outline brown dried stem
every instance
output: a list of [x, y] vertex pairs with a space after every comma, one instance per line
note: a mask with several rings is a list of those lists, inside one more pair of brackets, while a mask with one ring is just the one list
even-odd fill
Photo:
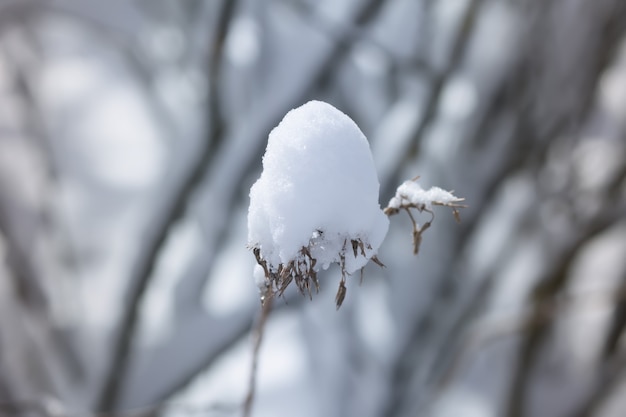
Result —
[[[435, 218], [435, 214], [434, 211], [428, 208], [423, 204], [418, 204], [410, 203], [407, 199], [403, 199], [403, 203], [398, 207], [386, 207], [383, 212], [389, 217], [400, 212], [400, 210], [404, 210], [408, 215], [412, 223], [413, 247], [413, 253], [417, 256], [422, 240], [422, 235], [432, 224]], [[433, 205], [449, 207], [453, 209], [453, 215], [458, 224], [460, 221], [460, 214], [458, 209], [467, 207], [466, 205], [460, 204], [465, 199], [460, 198], [454, 202], [447, 203], [439, 202], [432, 202]], [[413, 215], [410, 209], [415, 209], [419, 212], [426, 212], [431, 215], [431, 219], [420, 226]], [[378, 263], [373, 256], [372, 260], [377, 263]]]
[[242, 417], [249, 417], [251, 414], [252, 406], [254, 402], [256, 382], [260, 352], [260, 347], [261, 347], [266, 323], [271, 311], [273, 302], [274, 294], [271, 288], [268, 288], [264, 298], [260, 317], [254, 332], [253, 347], [252, 362], [247, 395], [243, 404], [243, 408]]

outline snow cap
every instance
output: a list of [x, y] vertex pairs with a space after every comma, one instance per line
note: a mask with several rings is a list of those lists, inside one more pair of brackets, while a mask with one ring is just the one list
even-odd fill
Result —
[[250, 203], [248, 215], [248, 244], [270, 273], [292, 263], [304, 262], [315, 272], [319, 267], [326, 268], [332, 263], [339, 263], [343, 273], [351, 273], [361, 268], [375, 255], [387, 232], [388, 221], [379, 204], [379, 184], [368, 141], [352, 119], [328, 103], [317, 101], [311, 101], [288, 112], [279, 125], [271, 131], [263, 161], [263, 172], [250, 191]]

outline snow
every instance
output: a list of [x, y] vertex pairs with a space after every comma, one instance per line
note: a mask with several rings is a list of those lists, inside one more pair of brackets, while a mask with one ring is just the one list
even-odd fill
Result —
[[248, 215], [248, 246], [257, 251], [271, 274], [293, 262], [306, 262], [306, 268], [316, 272], [321, 267], [325, 269], [332, 263], [340, 264], [343, 272], [349, 274], [361, 268], [375, 255], [387, 232], [388, 221], [379, 204], [379, 184], [368, 141], [352, 119], [331, 105], [320, 101], [311, 101], [298, 108], [291, 110], [270, 134], [263, 162], [263, 172], [250, 191], [250, 203]]
[[389, 202], [388, 207], [394, 209], [410, 206], [417, 207], [423, 207], [431, 211], [433, 205], [453, 205], [462, 202], [463, 199], [457, 197], [451, 192], [438, 187], [432, 187], [426, 191], [414, 180], [409, 180], [404, 182], [397, 188], [395, 196]]

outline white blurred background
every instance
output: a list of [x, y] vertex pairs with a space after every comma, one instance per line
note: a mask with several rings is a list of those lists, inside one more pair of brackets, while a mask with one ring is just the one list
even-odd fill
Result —
[[86, 416], [106, 412], [110, 415], [237, 416], [247, 389], [252, 351], [251, 328], [261, 309], [252, 275], [253, 255], [246, 249], [248, 190], [259, 174], [268, 132], [288, 110], [314, 98], [328, 101], [352, 117], [369, 139], [381, 183], [381, 202], [384, 206], [400, 182], [420, 174], [423, 187], [440, 186], [468, 199], [461, 225], [441, 210], [415, 258], [408, 217], [395, 216], [379, 257], [387, 267], [368, 266], [362, 286], [350, 276], [345, 306], [335, 311], [334, 296], [340, 273], [335, 267], [321, 276], [323, 290], [310, 301], [292, 293], [275, 303], [261, 350], [254, 416], [622, 417], [626, 408], [626, 350], [622, 336], [626, 322], [626, 7], [624, 0], [238, 0], [0, 0], [0, 415]]

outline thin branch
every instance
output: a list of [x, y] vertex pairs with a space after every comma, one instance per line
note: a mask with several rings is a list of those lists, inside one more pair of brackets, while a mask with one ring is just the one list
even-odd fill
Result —
[[258, 366], [260, 351], [265, 330], [266, 323], [272, 309], [274, 294], [271, 294], [265, 298], [263, 303], [260, 317], [254, 332], [252, 360], [247, 394], [243, 406], [242, 417], [250, 417], [255, 395], [256, 380], [258, 371]]
[[530, 331], [538, 324], [552, 323], [559, 318], [562, 312], [574, 309], [578, 312], [604, 308], [611, 302], [620, 303], [626, 300], [626, 287], [616, 295], [613, 289], [606, 290], [564, 295], [545, 300], [540, 305], [529, 308], [522, 312], [511, 317], [507, 317], [490, 320], [484, 320], [472, 326], [466, 333], [462, 343], [462, 347], [454, 357], [437, 383], [439, 389], [443, 388], [453, 380], [453, 376], [459, 373], [461, 369], [465, 367], [472, 355], [488, 345], [505, 337]]
[[[414, 139], [410, 142], [410, 146], [406, 153], [407, 157], [415, 156], [418, 152], [421, 144], [422, 139], [428, 128], [436, 118], [444, 89], [449, 80], [458, 68], [466, 54], [470, 40], [475, 29], [478, 16], [484, 0], [471, 0], [466, 9], [456, 30], [456, 34], [449, 54], [447, 64], [443, 71], [433, 74], [429, 91], [424, 105], [424, 109], [419, 123], [413, 135]], [[397, 168], [400, 169], [400, 163]]]
[[[348, 26], [343, 22], [340, 23], [334, 22], [329, 18], [316, 11], [313, 6], [302, 1], [298, 2], [285, 1], [286, 5], [295, 10], [302, 15], [304, 21], [316, 29], [320, 33], [330, 37], [337, 43], [349, 42], [350, 39], [356, 39], [374, 47], [384, 54], [392, 67], [390, 71], [395, 72], [414, 74], [422, 74], [428, 77], [432, 76], [432, 70], [427, 61], [419, 57], [411, 58], [404, 58], [400, 57], [393, 51], [366, 31], [363, 27], [355, 25]], [[344, 36], [348, 33], [347, 37]]]
[[[588, 240], [604, 231], [617, 220], [613, 217], [617, 213], [620, 220], [625, 215], [623, 206], [613, 210], [613, 206], [619, 203], [617, 193], [607, 194], [607, 198], [602, 205], [609, 208], [597, 214], [585, 224], [580, 225], [581, 231], [578, 237], [565, 248], [559, 259], [555, 261], [553, 267], [537, 285], [532, 293], [532, 297], [536, 305], [540, 305], [541, 301], [558, 294], [567, 284], [569, 277], [569, 268], [578, 253]], [[510, 388], [506, 415], [510, 417], [524, 417], [526, 410], [526, 394], [529, 388], [529, 381], [541, 347], [546, 339], [551, 327], [546, 323], [540, 323], [529, 332], [519, 348], [516, 368], [513, 375], [513, 381]], [[597, 45], [596, 54], [590, 57], [593, 71], [589, 74], [587, 82], [582, 88], [590, 95], [597, 90], [597, 85], [604, 70], [611, 62], [615, 56], [617, 43], [626, 31], [626, 27], [623, 23], [626, 15], [626, 9], [621, 2], [615, 2], [616, 7], [602, 15], [594, 17], [598, 20], [598, 26], [604, 29], [597, 37], [592, 45]], [[590, 110], [589, 104], [591, 99], [587, 98], [581, 110], [583, 116]], [[585, 13], [584, 9], [578, 13]], [[537, 316], [541, 311], [536, 311]]]
[[554, 260], [550, 268], [538, 282], [532, 294], [534, 306], [528, 321], [531, 325], [519, 348], [517, 362], [513, 375], [513, 381], [510, 388], [506, 415], [513, 417], [524, 416], [525, 410], [525, 398], [530, 376], [541, 345], [545, 341], [550, 329], [550, 323], [545, 320], [546, 306], [550, 306], [549, 301], [558, 295], [568, 281], [571, 266], [587, 243], [607, 230], [626, 216], [626, 206], [612, 207], [590, 220], [588, 224], [580, 226], [581, 231], [579, 235], [570, 242]]
[[[443, 72], [433, 77], [432, 82], [420, 121], [413, 135], [413, 139], [405, 153], [409, 158], [417, 153], [423, 136], [436, 117], [436, 112], [440, 103], [444, 87], [465, 56], [471, 38], [476, 27], [476, 19], [483, 4], [483, 0], [471, 0], [464, 13], [456, 33], [446, 66]], [[430, 317], [415, 325], [407, 343], [401, 350], [401, 356], [392, 370], [390, 380], [389, 397], [385, 406], [384, 415], [389, 416], [395, 416], [401, 414], [403, 405], [407, 399], [409, 386], [407, 382], [411, 377], [413, 368], [410, 364], [418, 352], [415, 348], [414, 343], [422, 339], [423, 333], [428, 330]], [[403, 164], [399, 164], [396, 172], [390, 176], [387, 183], [381, 185], [382, 190], [388, 189], [395, 183]]]
[[[196, 190], [201, 181], [214, 154], [213, 149], [223, 134], [224, 127], [221, 119], [217, 118], [221, 113], [219, 109], [220, 101], [216, 98], [219, 89], [215, 88], [211, 90], [212, 99], [210, 113], [213, 118], [207, 143], [174, 197], [168, 202], [163, 214], [157, 222], [154, 233], [138, 257], [139, 261], [134, 271], [125, 311], [121, 320], [119, 334], [113, 344], [113, 355], [98, 403], [97, 408], [101, 410], [115, 409], [127, 370], [132, 343], [136, 332], [138, 322], [139, 308], [151, 280], [159, 254], [167, 239], [171, 226], [185, 215], [187, 203]], [[228, 27], [232, 19], [236, 1], [228, 0], [224, 2], [217, 32], [217, 38], [211, 59], [213, 63], [212, 79], [217, 79], [222, 58], [223, 41]]]
[[84, 30], [101, 38], [122, 54], [124, 61], [133, 75], [137, 85], [146, 98], [146, 103], [162, 125], [174, 136], [178, 134], [178, 127], [157, 93], [155, 94], [153, 82], [153, 73], [150, 64], [129, 44], [128, 40], [135, 36], [134, 27], [130, 27], [119, 25], [118, 19], [105, 19], [106, 15], [90, 13], [88, 8], [76, 7], [59, 2], [51, 2], [43, 0], [19, 0], [0, 5], [0, 31], [12, 26], [19, 19], [33, 15], [37, 16], [43, 11], [48, 14], [59, 15], [71, 19]]
[[296, 103], [290, 107], [294, 107], [313, 96], [316, 91], [326, 85], [331, 78], [335, 71], [339, 69], [340, 65], [351, 50], [352, 46], [361, 39], [358, 35], [361, 31], [356, 28], [363, 28], [374, 19], [382, 9], [385, 3], [383, 0], [370, 0], [363, 3], [362, 7], [357, 11], [352, 22], [345, 22], [345, 25], [354, 29], [346, 31], [341, 38], [336, 39], [332, 49], [323, 61], [314, 75], [305, 85], [300, 94], [296, 96]]

